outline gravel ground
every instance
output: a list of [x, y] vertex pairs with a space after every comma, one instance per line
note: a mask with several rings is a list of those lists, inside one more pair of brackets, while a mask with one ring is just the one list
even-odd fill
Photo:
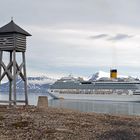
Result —
[[24, 106], [11, 107], [5, 106], [0, 106], [0, 140], [95, 140], [140, 140], [140, 117], [136, 116], [115, 116], [102, 114], [90, 113], [83, 113], [75, 111], [65, 109], [51, 108], [49, 107], [44, 110], [43, 109], [39, 109], [33, 106], [24, 107]]

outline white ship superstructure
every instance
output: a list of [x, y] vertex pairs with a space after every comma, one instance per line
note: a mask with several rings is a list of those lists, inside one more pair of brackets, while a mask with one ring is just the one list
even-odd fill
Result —
[[[75, 99], [94, 100], [99, 100], [118, 101], [140, 101], [140, 82], [138, 79], [130, 78], [100, 78], [99, 80], [93, 81], [85, 81], [80, 78], [75, 78], [71, 76], [67, 77], [65, 77], [58, 80], [52, 85], [50, 90], [49, 93], [55, 97], [58, 98], [71, 99]], [[116, 76], [115, 72], [111, 75]]]

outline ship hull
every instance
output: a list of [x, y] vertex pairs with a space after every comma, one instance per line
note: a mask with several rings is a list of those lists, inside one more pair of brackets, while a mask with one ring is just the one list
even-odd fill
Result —
[[61, 93], [61, 94], [57, 92], [49, 92], [50, 96], [53, 96], [53, 98], [60, 99], [70, 99], [75, 100], [73, 99], [80, 100], [87, 100], [102, 101], [115, 101], [130, 102], [140, 102], [140, 95], [129, 95], [123, 94], [125, 95], [121, 94], [122, 95], [114, 94], [106, 94], [102, 95], [98, 94], [100, 95], [92, 94], [73, 94]]

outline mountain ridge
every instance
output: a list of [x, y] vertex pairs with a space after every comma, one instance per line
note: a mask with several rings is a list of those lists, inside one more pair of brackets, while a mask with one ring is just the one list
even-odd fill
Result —
[[[29, 92], [43, 92], [41, 93], [47, 92], [48, 88], [50, 88], [50, 87], [57, 79], [46, 77], [48, 76], [35, 76], [37, 77], [29, 76], [31, 77], [27, 77], [27, 87]], [[87, 79], [86, 77], [86, 80], [93, 81], [99, 80], [99, 79], [103, 78], [105, 79], [110, 77], [110, 73], [102, 71], [99, 71], [95, 73], [89, 78]], [[18, 78], [16, 82], [17, 93], [18, 92], [23, 92], [24, 90], [24, 84], [22, 80], [23, 79]], [[9, 82], [7, 82], [0, 85], [0, 91], [3, 92], [8, 92], [9, 88]], [[137, 79], [135, 78], [130, 76], [118, 75], [119, 78], [130, 79], [131, 77], [132, 81], [134, 79]]]
[[[39, 76], [41, 77], [37, 76], [39, 77], [27, 77], [27, 87], [29, 92], [47, 92], [47, 90], [57, 79], [50, 78], [46, 76]], [[17, 92], [23, 92], [24, 90], [24, 83], [21, 78], [17, 78], [16, 82], [16, 86]], [[1, 91], [8, 92], [9, 88], [9, 82], [8, 82], [1, 84], [0, 92]]]

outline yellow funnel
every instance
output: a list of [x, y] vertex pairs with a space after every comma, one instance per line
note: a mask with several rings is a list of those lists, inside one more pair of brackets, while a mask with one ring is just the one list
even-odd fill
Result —
[[117, 69], [111, 69], [110, 72], [110, 78], [112, 78], [116, 79], [117, 77]]

